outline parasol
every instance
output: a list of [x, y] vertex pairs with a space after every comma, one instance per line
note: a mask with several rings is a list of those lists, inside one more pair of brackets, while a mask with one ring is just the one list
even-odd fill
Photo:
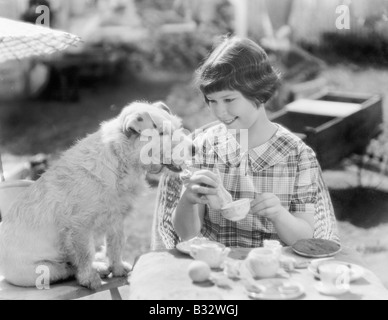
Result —
[[3, 18], [0, 18], [0, 63], [10, 60], [28, 58], [26, 57], [46, 55], [64, 50], [70, 46], [74, 45], [81, 41], [79, 37], [69, 33], [41, 26]]
[[[45, 27], [4, 18], [0, 18], [0, 63], [3, 63], [9, 60], [18, 60], [29, 57], [47, 55], [63, 50], [80, 42], [81, 40], [78, 36], [65, 32]], [[4, 177], [2, 163], [0, 153], [0, 181], [4, 181]]]

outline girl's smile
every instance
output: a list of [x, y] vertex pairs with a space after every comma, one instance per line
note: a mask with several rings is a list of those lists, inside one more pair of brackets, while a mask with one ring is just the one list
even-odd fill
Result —
[[248, 130], [249, 140], [248, 146], [251, 148], [261, 145], [270, 139], [274, 135], [278, 128], [268, 120], [263, 106], [258, 106], [252, 101], [248, 99], [240, 92], [236, 90], [224, 90], [206, 95], [210, 109], [221, 122], [226, 126], [228, 130], [236, 130], [238, 135], [240, 130]]
[[235, 119], [227, 120], [221, 120], [224, 124], [229, 125], [230, 125], [235, 122], [238, 118], [238, 117], [233, 118]]
[[254, 124], [257, 119], [258, 109], [254, 103], [243, 96], [241, 92], [234, 90], [222, 90], [224, 91], [215, 92], [207, 95], [208, 103], [211, 110], [219, 120], [225, 124], [230, 129], [249, 129]]

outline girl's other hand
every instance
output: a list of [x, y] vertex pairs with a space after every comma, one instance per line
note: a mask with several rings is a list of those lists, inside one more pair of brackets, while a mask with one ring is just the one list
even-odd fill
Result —
[[190, 179], [185, 182], [186, 189], [182, 197], [187, 201], [192, 204], [201, 204], [205, 205], [209, 202], [206, 196], [209, 195], [217, 195], [217, 189], [219, 184], [217, 175], [210, 171], [206, 170], [202, 170], [194, 172]]
[[257, 195], [255, 199], [251, 203], [251, 213], [267, 218], [272, 221], [275, 221], [286, 209], [282, 205], [280, 200], [275, 194], [267, 193], [262, 193], [264, 194]]

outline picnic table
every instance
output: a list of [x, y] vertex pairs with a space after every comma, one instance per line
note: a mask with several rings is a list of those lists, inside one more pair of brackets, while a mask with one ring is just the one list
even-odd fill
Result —
[[[203, 284], [194, 284], [189, 277], [187, 270], [192, 261], [191, 257], [176, 250], [165, 250], [148, 253], [140, 257], [135, 265], [133, 272], [130, 278], [129, 295], [129, 300], [245, 300], [249, 299], [242, 281], [231, 281], [232, 287], [227, 289], [207, 283]], [[346, 294], [339, 296], [328, 296], [320, 294], [314, 287], [319, 282], [314, 277], [312, 273], [306, 269], [296, 270], [289, 274], [290, 280], [298, 282], [304, 286], [305, 294], [300, 299], [309, 300], [388, 300], [388, 291], [376, 275], [367, 269], [367, 267], [359, 254], [345, 247], [335, 258], [339, 260], [360, 265], [367, 270], [362, 278], [351, 284], [351, 290]], [[238, 248], [233, 249], [229, 257], [233, 259], [241, 260], [245, 259], [251, 249]], [[290, 248], [283, 248], [283, 255], [291, 256], [297, 259], [307, 259], [295, 255]], [[222, 274], [222, 270], [214, 273]]]
[[[169, 250], [153, 251], [143, 255], [138, 258], [133, 271], [129, 278], [119, 278], [104, 280], [101, 288], [97, 291], [93, 291], [80, 287], [74, 280], [51, 286], [50, 290], [39, 290], [35, 288], [22, 288], [13, 286], [8, 283], [0, 276], [0, 300], [128, 300], [249, 300], [248, 296], [242, 281], [230, 281], [232, 287], [227, 289], [216, 286], [210, 283], [200, 284], [194, 284], [189, 277], [187, 270], [193, 259], [189, 256], [175, 250]], [[365, 272], [363, 278], [351, 284], [351, 289], [348, 293], [338, 296], [328, 296], [320, 294], [314, 287], [319, 281], [306, 269], [296, 270], [289, 275], [289, 279], [300, 283], [305, 288], [305, 294], [299, 299], [308, 300], [388, 300], [388, 291], [377, 276], [369, 270], [359, 254], [347, 248], [343, 249], [334, 259], [364, 266]], [[234, 248], [228, 258], [244, 261], [251, 249], [241, 248]], [[312, 260], [296, 256], [290, 248], [283, 248], [283, 255], [293, 257], [299, 260]], [[221, 275], [223, 271], [213, 271], [217, 275]]]

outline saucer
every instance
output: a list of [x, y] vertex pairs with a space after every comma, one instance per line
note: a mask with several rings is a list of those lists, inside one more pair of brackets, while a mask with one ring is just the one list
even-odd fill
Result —
[[342, 295], [350, 291], [350, 286], [341, 289], [337, 289], [329, 288], [326, 286], [321, 282], [320, 282], [315, 285], [315, 289], [319, 291], [321, 294], [331, 296], [337, 296]]
[[226, 248], [225, 245], [222, 244], [214, 241], [212, 241], [206, 238], [193, 238], [193, 239], [177, 244], [176, 249], [182, 253], [185, 254], [190, 255], [191, 250], [191, 246], [194, 245], [210, 244], [214, 244], [221, 248], [221, 249], [225, 249]]
[[318, 267], [323, 264], [328, 264], [332, 263], [339, 264], [346, 266], [350, 269], [350, 282], [354, 282], [360, 279], [364, 276], [365, 271], [364, 268], [358, 265], [336, 260], [330, 259], [321, 259], [323, 260], [318, 260], [312, 261], [308, 268], [309, 271], [318, 279], [320, 279], [320, 276], [318, 272]]
[[300, 283], [288, 280], [280, 279], [267, 279], [263, 280], [257, 281], [253, 284], [248, 285], [246, 288], [248, 295], [251, 299], [258, 300], [294, 300], [300, 298], [305, 292], [304, 287]]

